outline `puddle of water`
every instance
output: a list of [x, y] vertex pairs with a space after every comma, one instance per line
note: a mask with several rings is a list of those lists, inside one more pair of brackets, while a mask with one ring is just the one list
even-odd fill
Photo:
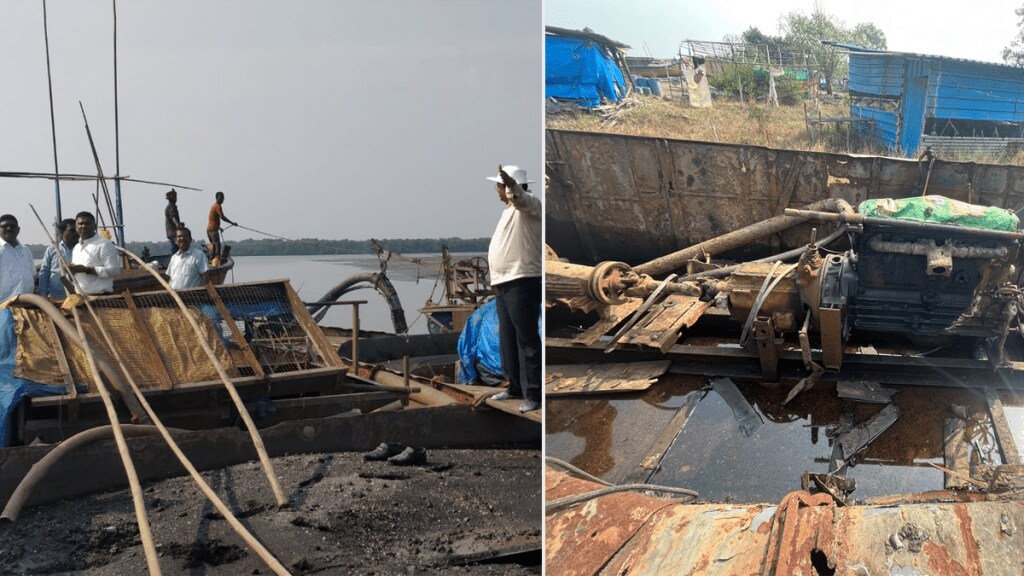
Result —
[[[771, 390], [757, 382], [737, 382], [740, 391], [764, 423], [757, 428], [746, 425], [749, 437], [742, 432], [733, 410], [716, 391], [700, 392], [708, 378], [668, 375], [645, 394], [555, 399], [548, 400], [546, 448], [549, 454], [568, 461], [611, 482], [635, 481], [640, 465], [669, 426], [678, 408], [694, 393], [703, 396], [662, 460], [662, 466], [651, 479], [651, 483], [697, 489], [702, 501], [777, 502], [788, 492], [799, 489], [803, 471], [827, 473], [834, 441], [825, 430], [838, 427], [844, 416], [844, 402], [838, 399], [833, 385], [819, 383], [814, 389], [802, 393], [786, 406], [780, 405], [793, 384], [789, 381]], [[928, 463], [943, 465], [943, 428], [952, 404], [964, 405], [968, 414], [986, 410], [983, 393], [973, 390], [904, 387], [893, 398], [901, 413], [897, 421], [859, 453], [847, 475], [856, 480], [855, 499], [942, 489], [945, 475]], [[1017, 398], [1003, 398], [1014, 433], [1024, 435], [1024, 394]], [[884, 405], [850, 402], [846, 417], [856, 426], [880, 411]], [[1024, 448], [1024, 439], [1017, 435], [1018, 443]], [[992, 456], [999, 462], [997, 449]]]
[[594, 475], [614, 483], [622, 483], [631, 474], [636, 472], [644, 458], [649, 454], [653, 445], [681, 406], [704, 386], [706, 379], [688, 376], [666, 375], [650, 389], [642, 393], [601, 396], [581, 396], [546, 399], [545, 448], [547, 454], [566, 461]]

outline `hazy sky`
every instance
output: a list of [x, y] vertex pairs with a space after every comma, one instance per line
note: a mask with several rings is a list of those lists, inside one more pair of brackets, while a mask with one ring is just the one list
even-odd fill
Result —
[[[495, 174], [499, 162], [522, 165], [536, 181], [542, 174], [542, 18], [540, 0], [332, 0], [326, 1], [244, 0], [122, 0], [117, 3], [120, 152], [121, 175], [203, 188], [202, 192], [178, 191], [182, 220], [200, 237], [216, 190], [226, 192], [225, 214], [245, 226], [285, 237], [351, 238], [467, 237], [490, 236], [502, 208], [487, 176]], [[112, 14], [111, 0], [49, 0], [47, 8], [60, 171], [67, 173], [96, 173], [78, 104], [83, 103], [106, 175], [115, 173]], [[3, 0], [0, 11], [0, 171], [53, 172], [53, 161], [41, 0]], [[2, 210], [20, 217], [23, 242], [42, 243], [46, 237], [27, 205], [32, 202], [49, 224], [56, 214], [52, 181], [0, 179]], [[122, 189], [128, 240], [161, 240], [166, 187], [124, 183]], [[91, 206], [95, 183], [61, 183], [64, 217]], [[226, 240], [264, 237], [242, 230], [230, 229]]]
[[[814, 0], [735, 0], [711, 2], [688, 0], [646, 0], [642, 2], [627, 0], [545, 0], [544, 11], [547, 25], [577, 29], [588, 27], [599, 33], [631, 46], [630, 54], [642, 56], [671, 57], [678, 53], [680, 42], [687, 39], [721, 41], [726, 34], [740, 34], [751, 26], [757, 26], [764, 34], [777, 35], [779, 16], [793, 11], [814, 12]], [[1024, 0], [901, 1], [885, 0], [818, 0], [823, 10], [851, 26], [861, 22], [872, 22], [886, 33], [889, 50], [950, 56], [992, 62], [1001, 62], [1001, 52], [1016, 36], [1019, 20], [1014, 13]]]

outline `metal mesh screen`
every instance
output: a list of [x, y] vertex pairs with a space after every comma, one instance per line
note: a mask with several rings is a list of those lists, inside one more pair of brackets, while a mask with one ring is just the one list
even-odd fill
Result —
[[[100, 297], [91, 303], [132, 377], [143, 388], [170, 388], [184, 384], [219, 380], [218, 372], [200, 344], [200, 338], [209, 344], [218, 360], [231, 377], [259, 376], [305, 370], [325, 365], [304, 325], [291, 307], [298, 301], [285, 283], [271, 283], [197, 288], [178, 292], [189, 313], [200, 327], [200, 335], [196, 332], [172, 297], [167, 292], [151, 292]], [[60, 335], [60, 345], [68, 360], [68, 369], [76, 382], [93, 386], [85, 353]], [[115, 366], [114, 355], [91, 316], [83, 307], [79, 312], [87, 341]], [[39, 374], [26, 373], [23, 377], [37, 381], [59, 384], [61, 374], [51, 365]], [[55, 331], [25, 329], [24, 334], [37, 334], [49, 341], [34, 346], [36, 350], [54, 349]], [[41, 315], [27, 315], [34, 322], [49, 322]]]

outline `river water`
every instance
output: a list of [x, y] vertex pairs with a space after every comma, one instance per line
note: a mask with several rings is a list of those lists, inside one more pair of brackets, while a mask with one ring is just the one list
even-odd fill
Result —
[[[313, 256], [236, 256], [234, 270], [228, 275], [227, 282], [248, 282], [266, 280], [288, 279], [302, 300], [306, 302], [319, 301], [331, 288], [353, 275], [380, 271], [379, 259], [374, 255], [317, 255]], [[420, 259], [422, 266], [394, 258], [387, 263], [387, 275], [395, 287], [405, 311], [410, 333], [422, 334], [427, 332], [426, 320], [417, 312], [432, 296], [435, 302], [443, 297], [443, 281], [437, 278], [441, 254], [407, 254], [404, 259]], [[360, 305], [360, 327], [367, 330], [393, 331], [390, 311], [385, 300], [371, 286], [345, 294], [340, 300], [366, 300], [368, 304]], [[321, 322], [324, 326], [350, 327], [352, 323], [351, 306], [333, 306]], [[453, 254], [452, 261], [458, 261], [482, 254]]]

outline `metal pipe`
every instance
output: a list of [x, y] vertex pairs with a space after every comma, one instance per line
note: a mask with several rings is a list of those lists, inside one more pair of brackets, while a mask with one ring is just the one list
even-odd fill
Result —
[[817, 214], [819, 210], [826, 210], [841, 214], [855, 214], [852, 206], [842, 198], [827, 198], [806, 206], [804, 211], [790, 215], [791, 210], [787, 209], [785, 215], [776, 216], [720, 236], [713, 238], [642, 264], [634, 268], [637, 273], [658, 276], [683, 268], [688, 261], [705, 254], [712, 255], [717, 254], [741, 247], [753, 241], [788, 229], [812, 219], [811, 214]]
[[[780, 261], [784, 261], [798, 257], [809, 249], [810, 244], [781, 253], [747, 262], [727, 266], [711, 270], [702, 271], [679, 278], [677, 281], [681, 282], [705, 278], [718, 278], [727, 276], [739, 268], [750, 263], [758, 263]], [[837, 239], [851, 231], [849, 227], [845, 226], [841, 226], [820, 241], [815, 243], [819, 246], [827, 246]]]
[[[936, 243], [931, 239], [914, 242], [897, 242], [884, 240], [881, 236], [873, 236], [869, 242], [869, 247], [876, 252], [891, 253], [910, 255], [926, 255], [937, 248]], [[993, 248], [973, 246], [964, 246], [946, 243], [951, 256], [958, 258], [985, 259], [994, 259], [1007, 257], [1008, 249], [1002, 246]]]
[[970, 228], [954, 225], [903, 219], [871, 217], [856, 213], [844, 214], [805, 210], [785, 209], [786, 216], [803, 217], [807, 219], [828, 222], [834, 222], [877, 225], [913, 231], [966, 235], [970, 235], [978, 237], [1017, 241], [1024, 238], [1024, 233], [976, 228]]

